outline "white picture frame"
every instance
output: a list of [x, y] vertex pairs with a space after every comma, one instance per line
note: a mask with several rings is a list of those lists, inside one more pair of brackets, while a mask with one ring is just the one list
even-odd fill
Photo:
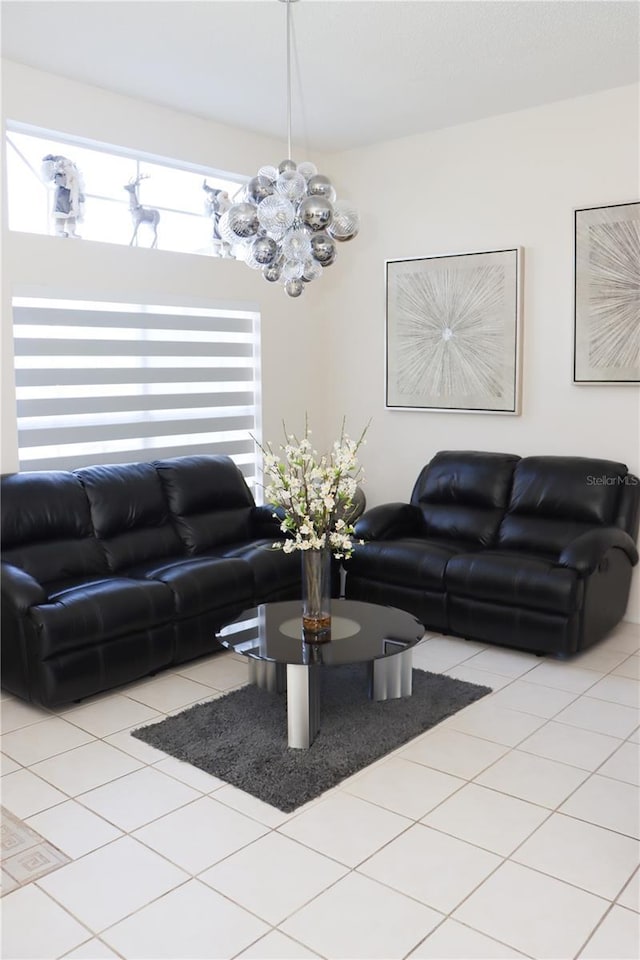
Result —
[[508, 249], [389, 260], [385, 264], [386, 286], [386, 380], [385, 405], [387, 409], [519, 415], [521, 406], [521, 341], [523, 248], [515, 247]]
[[573, 382], [577, 384], [598, 385], [637, 385], [640, 381], [640, 202], [634, 202], [578, 209], [574, 210], [574, 337]]

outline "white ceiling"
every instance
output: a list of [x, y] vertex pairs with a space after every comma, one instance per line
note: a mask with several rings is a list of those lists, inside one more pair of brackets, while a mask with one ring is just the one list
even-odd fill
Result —
[[[302, 0], [291, 7], [294, 30], [294, 87], [293, 142], [303, 148], [329, 151], [345, 149], [633, 83], [638, 80], [640, 3], [630, 0], [314, 0]], [[275, 0], [91, 0], [3, 1], [2, 6], [2, 56], [48, 71], [218, 121], [286, 139], [286, 5]]]

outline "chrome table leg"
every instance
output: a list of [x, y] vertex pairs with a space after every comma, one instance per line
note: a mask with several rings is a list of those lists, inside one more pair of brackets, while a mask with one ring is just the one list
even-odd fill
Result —
[[412, 658], [413, 650], [411, 647], [394, 655], [374, 660], [370, 665], [370, 698], [379, 701], [410, 696], [412, 692]]
[[248, 661], [249, 668], [248, 672], [249, 678], [249, 682], [254, 684], [260, 688], [268, 690], [269, 692], [282, 693], [285, 688], [286, 682], [285, 665], [271, 661], [258, 660], [250, 657]]
[[318, 666], [310, 665], [288, 664], [286, 676], [287, 680], [288, 745], [292, 748], [305, 749], [310, 747], [320, 728], [320, 704], [319, 671]]

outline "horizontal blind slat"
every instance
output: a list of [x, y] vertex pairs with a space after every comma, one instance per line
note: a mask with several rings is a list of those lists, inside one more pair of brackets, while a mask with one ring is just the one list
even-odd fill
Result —
[[19, 424], [22, 449], [44, 445], [71, 444], [78, 442], [100, 443], [120, 439], [126, 440], [141, 436], [158, 437], [184, 435], [195, 429], [201, 435], [206, 435], [213, 440], [217, 438], [233, 440], [245, 437], [254, 428], [254, 417], [250, 416], [219, 421], [209, 419], [208, 421], [187, 419], [162, 421], [149, 421], [139, 420], [128, 423], [102, 424], [22, 430]]
[[160, 448], [173, 449], [180, 447], [188, 448], [197, 445], [206, 446], [217, 453], [244, 453], [251, 449], [251, 442], [239, 437], [202, 433], [194, 434], [172, 435], [160, 437], [132, 437], [102, 440], [98, 442], [94, 441], [74, 441], [56, 444], [45, 444], [24, 448], [24, 458], [33, 461], [55, 456], [82, 456], [93, 453], [98, 446], [103, 453], [121, 452], [127, 450], [155, 450]]
[[174, 326], [161, 330], [143, 325], [131, 323], [125, 326], [106, 325], [98, 326], [88, 326], [84, 324], [69, 324], [65, 322], [48, 324], [38, 323], [14, 323], [14, 339], [29, 340], [44, 338], [60, 340], [72, 340], [125, 341], [144, 340], [148, 342], [163, 341], [179, 342], [186, 340], [212, 344], [231, 343], [255, 343], [255, 337], [252, 331], [240, 331], [200, 329], [189, 326]]
[[[185, 446], [174, 445], [150, 449], [141, 447], [137, 448], [133, 447], [124, 451], [99, 452], [92, 454], [85, 454], [78, 458], [78, 462], [71, 463], [68, 455], [31, 460], [27, 457], [20, 462], [21, 470], [29, 471], [54, 470], [68, 470], [86, 466], [106, 464], [121, 464], [135, 462], [149, 462], [181, 456], [187, 456], [220, 454], [230, 456], [239, 468], [249, 483], [254, 474], [253, 454], [237, 454], [230, 448], [222, 450], [205, 443]], [[252, 462], [243, 462], [243, 457]], [[249, 485], [256, 486], [255, 481]]]
[[150, 329], [164, 330], [184, 327], [188, 329], [206, 331], [218, 331], [250, 334], [253, 330], [253, 318], [245, 313], [235, 317], [231, 313], [218, 316], [199, 316], [185, 311], [174, 314], [151, 313], [147, 312], [98, 310], [48, 309], [14, 306], [13, 313], [15, 324], [43, 324], [51, 326], [64, 325], [100, 327], [110, 328], [116, 326], [146, 327]]
[[[174, 410], [176, 400], [180, 399], [181, 409], [195, 411], [207, 407], [211, 416], [224, 416], [238, 408], [254, 407], [254, 392], [245, 391], [236, 393], [221, 393], [217, 395], [198, 393], [182, 395], [178, 398], [173, 394], [165, 395], [135, 395], [130, 393], [123, 396], [82, 397], [81, 409], [87, 414], [108, 412], [153, 411]], [[20, 408], [24, 418], [36, 417], [63, 416], [70, 418], [76, 415], [79, 406], [77, 397], [51, 397], [40, 399], [21, 399]]]
[[35, 417], [22, 416], [17, 419], [19, 428], [26, 431], [37, 430], [50, 431], [72, 427], [94, 427], [99, 430], [102, 426], [110, 426], [120, 424], [149, 424], [188, 420], [188, 422], [199, 420], [211, 421], [213, 429], [220, 430], [232, 429], [231, 424], [236, 425], [243, 420], [253, 421], [254, 412], [252, 407], [222, 408], [201, 407], [192, 409], [180, 407], [163, 410], [130, 409], [118, 412], [110, 411], [87, 413], [76, 413], [69, 415], [47, 415]]
[[[149, 383], [156, 387], [162, 384], [182, 383], [185, 379], [185, 371], [183, 367], [158, 369], [140, 368], [135, 370], [135, 374], [129, 369], [96, 369], [91, 371], [94, 384], [129, 384], [134, 376], [139, 384]], [[60, 370], [27, 370], [15, 369], [17, 387], [62, 386], [87, 383], [88, 374], [86, 370], [77, 368]], [[253, 367], [239, 368], [228, 367], [206, 370], [198, 369], [196, 382], [200, 382], [207, 376], [211, 381], [224, 382], [252, 382], [254, 377]]]
[[[15, 343], [16, 356], [22, 358], [46, 358], [52, 368], [57, 366], [58, 359], [67, 357], [113, 359], [113, 366], [122, 366], [122, 358], [144, 359], [154, 357], [202, 357], [204, 352], [211, 361], [218, 362], [217, 358], [237, 358], [240, 366], [253, 356], [253, 346], [249, 343], [209, 343], [186, 341], [149, 341], [107, 340], [33, 339], [16, 338]], [[28, 365], [26, 361], [19, 366], [25, 367]]]
[[55, 365], [49, 355], [27, 355], [17, 354], [15, 358], [15, 370], [39, 370], [50, 371], [52, 366], [57, 370], [76, 369], [107, 369], [111, 368], [131, 371], [137, 369], [165, 369], [178, 368], [183, 370], [204, 368], [212, 370], [219, 368], [234, 368], [253, 367], [253, 356], [231, 357], [215, 355], [202, 356], [180, 355], [138, 357], [129, 355], [99, 354], [55, 355]]

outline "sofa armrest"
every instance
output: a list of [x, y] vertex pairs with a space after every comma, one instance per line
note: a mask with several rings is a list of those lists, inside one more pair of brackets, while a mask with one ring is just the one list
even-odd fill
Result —
[[30, 607], [47, 601], [47, 594], [43, 587], [30, 575], [16, 566], [2, 562], [0, 576], [0, 588], [3, 601], [8, 602], [13, 609], [20, 613], [26, 613]]
[[423, 518], [419, 509], [413, 505], [402, 503], [388, 503], [371, 508], [358, 519], [355, 525], [355, 538], [366, 540], [390, 539], [419, 534], [423, 527]]
[[281, 529], [281, 524], [284, 519], [284, 510], [269, 503], [261, 506], [255, 506], [252, 511], [251, 518], [252, 533], [257, 538], [271, 538], [275, 540], [280, 540], [286, 536]]
[[637, 564], [639, 556], [636, 546], [630, 536], [624, 531], [615, 527], [608, 527], [590, 530], [571, 541], [563, 550], [557, 562], [559, 566], [569, 567], [584, 575], [591, 574], [596, 570], [610, 549], [621, 549], [627, 556], [632, 566]]

